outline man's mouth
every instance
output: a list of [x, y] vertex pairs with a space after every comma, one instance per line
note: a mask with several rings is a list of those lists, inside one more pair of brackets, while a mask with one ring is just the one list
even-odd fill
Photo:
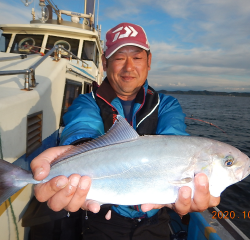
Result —
[[125, 81], [130, 81], [134, 79], [136, 77], [130, 76], [121, 76], [121, 78]]

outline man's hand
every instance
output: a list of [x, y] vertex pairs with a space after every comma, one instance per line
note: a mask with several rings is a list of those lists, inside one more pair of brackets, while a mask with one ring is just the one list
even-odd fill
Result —
[[154, 209], [158, 209], [166, 206], [172, 209], [176, 212], [181, 216], [185, 215], [189, 212], [200, 212], [205, 210], [209, 207], [217, 206], [218, 205], [220, 201], [220, 197], [213, 197], [211, 194], [210, 196], [208, 179], [206, 175], [202, 173], [200, 173], [195, 176], [194, 181], [195, 187], [194, 196], [192, 200], [191, 197], [191, 190], [190, 188], [185, 186], [180, 188], [177, 200], [176, 200], [175, 204], [168, 204], [164, 205], [154, 204], [143, 204], [141, 207], [142, 211], [146, 212], [147, 211]]
[[[85, 201], [91, 184], [91, 179], [86, 176], [81, 177], [80, 175], [76, 174], [72, 174], [69, 178], [62, 176], [58, 176], [45, 183], [37, 184], [34, 189], [36, 197], [38, 201], [43, 202], [47, 201], [48, 207], [55, 211], [59, 211], [63, 209], [72, 212], [79, 210], [80, 208], [91, 211], [95, 213], [100, 210], [100, 206], [97, 202], [90, 200]], [[48, 176], [50, 171], [50, 163], [58, 156], [71, 148], [73, 146], [61, 146], [48, 149], [42, 153], [32, 160], [31, 164], [31, 168], [33, 173], [36, 180], [42, 180]]]

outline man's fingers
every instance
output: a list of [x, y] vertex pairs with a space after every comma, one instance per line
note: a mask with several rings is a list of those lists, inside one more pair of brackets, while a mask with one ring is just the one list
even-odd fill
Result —
[[153, 209], [160, 209], [168, 205], [166, 204], [143, 204], [141, 205], [141, 209], [144, 213], [145, 212], [149, 211]]
[[200, 173], [196, 175], [194, 180], [195, 186], [195, 188], [193, 200], [191, 208], [192, 211], [196, 211], [198, 212], [206, 210], [209, 206], [210, 196], [209, 188], [209, 184], [207, 176], [203, 173]]
[[35, 179], [38, 180], [38, 181], [43, 179], [48, 176], [50, 169], [50, 163], [57, 157], [63, 153], [71, 148], [73, 146], [58, 146], [60, 147], [56, 147], [50, 148], [46, 150], [33, 159], [30, 165]]
[[63, 189], [63, 188], [67, 186], [68, 182], [68, 178], [64, 176], [58, 176], [45, 183], [35, 185], [34, 190], [35, 195], [38, 201], [43, 202], [47, 201], [50, 198], [56, 193]]
[[152, 210], [154, 208], [155, 204], [142, 204], [141, 206], [141, 210], [144, 212], [146, 212]]
[[[68, 178], [64, 176], [60, 176], [56, 177], [45, 183], [36, 185], [34, 191], [35, 189], [35, 195], [38, 200], [42, 202], [47, 201], [48, 206], [55, 211], [59, 211], [64, 208], [69, 211], [74, 212], [83, 206], [91, 184], [91, 180], [88, 176], [82, 177], [78, 174], [73, 174]], [[33, 173], [36, 180], [42, 180], [47, 177], [50, 171], [50, 163], [56, 158], [60, 155], [69, 150], [73, 146], [61, 146], [48, 149], [36, 157], [31, 163], [31, 168]], [[91, 211], [98, 212], [101, 206], [97, 203], [94, 203], [86, 202], [90, 205], [85, 207]]]
[[211, 194], [210, 196], [209, 207], [214, 207], [218, 205], [219, 205], [220, 201], [220, 197], [213, 197]]
[[112, 213], [110, 209], [105, 216], [106, 221], [107, 220], [110, 220], [111, 218], [111, 213]]
[[86, 200], [82, 206], [83, 211], [84, 210], [87, 210], [92, 212], [94, 213], [98, 213], [100, 210], [100, 204], [97, 202], [93, 200]]
[[79, 175], [74, 174], [74, 176], [78, 178], [77, 185], [74, 195], [66, 207], [64, 207], [67, 211], [74, 212], [79, 210], [84, 203], [86, 199], [91, 183], [91, 179], [89, 177], [85, 176], [82, 177]]
[[47, 203], [50, 208], [54, 211], [59, 211], [63, 209], [64, 208], [68, 209], [67, 208], [75, 193], [77, 188], [80, 177], [78, 174], [72, 174], [69, 178], [68, 184], [62, 189], [50, 198]]
[[200, 173], [195, 176], [194, 182], [195, 188], [193, 199], [191, 199], [192, 190], [188, 187], [187, 186], [183, 187], [180, 188], [177, 201], [176, 201], [174, 205], [173, 203], [171, 208], [175, 207], [174, 208], [174, 210], [180, 215], [184, 215], [188, 213], [189, 212], [200, 212], [205, 210], [209, 207], [217, 206], [220, 202], [220, 197], [214, 197], [210, 195], [209, 188], [209, 184], [207, 176], [203, 173]]
[[191, 197], [192, 191], [190, 187], [184, 186], [185, 187], [181, 187], [178, 194], [178, 197], [175, 203], [175, 208], [174, 210], [180, 215], [184, 215], [188, 213], [190, 209], [191, 203]]

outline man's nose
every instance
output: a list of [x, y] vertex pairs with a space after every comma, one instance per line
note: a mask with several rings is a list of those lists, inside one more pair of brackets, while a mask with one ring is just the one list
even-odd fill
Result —
[[133, 58], [129, 57], [126, 59], [125, 66], [124, 67], [126, 71], [132, 71], [134, 69], [134, 65]]

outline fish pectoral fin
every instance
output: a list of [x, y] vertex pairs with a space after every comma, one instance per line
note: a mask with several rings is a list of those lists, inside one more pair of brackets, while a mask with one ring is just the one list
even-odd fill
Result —
[[187, 184], [193, 181], [193, 178], [189, 177], [185, 178], [178, 180], [169, 182], [174, 185], [180, 185]]

